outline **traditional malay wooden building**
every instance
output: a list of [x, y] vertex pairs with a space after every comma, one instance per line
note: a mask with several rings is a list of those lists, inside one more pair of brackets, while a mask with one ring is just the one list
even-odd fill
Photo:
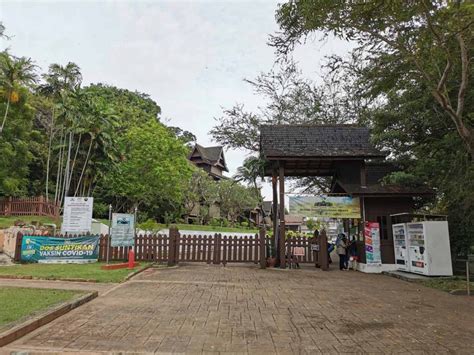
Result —
[[229, 171], [226, 164], [223, 147], [221, 146], [204, 147], [196, 143], [189, 156], [189, 160], [198, 167], [206, 171], [212, 177], [216, 180], [220, 180], [224, 178], [223, 172], [227, 172]]
[[[332, 178], [332, 185], [329, 193], [346, 194], [355, 197], [359, 197], [361, 214], [359, 231], [367, 221], [380, 223], [382, 265], [394, 265], [394, 250], [390, 215], [398, 213], [413, 211], [417, 197], [433, 194], [431, 190], [423, 188], [416, 189], [398, 186], [381, 184], [381, 179], [395, 169], [384, 161], [386, 155], [374, 147], [370, 141], [370, 133], [368, 128], [352, 125], [266, 125], [260, 127], [260, 153], [262, 158], [266, 160], [265, 176], [272, 176], [273, 198], [273, 216], [279, 216], [273, 219], [273, 229], [279, 231], [277, 243], [282, 267], [285, 267], [285, 254], [284, 243], [278, 243], [278, 240], [285, 240], [285, 187], [284, 182], [286, 176], [295, 177], [324, 176]], [[360, 240], [358, 249], [360, 262], [365, 263], [364, 241]]]

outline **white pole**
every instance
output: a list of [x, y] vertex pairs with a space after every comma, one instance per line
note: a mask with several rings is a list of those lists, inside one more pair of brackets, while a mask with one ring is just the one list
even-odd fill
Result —
[[111, 240], [111, 228], [112, 210], [112, 206], [110, 203], [109, 208], [109, 218], [108, 233], [108, 237], [106, 259], [106, 263], [109, 264], [109, 255]]

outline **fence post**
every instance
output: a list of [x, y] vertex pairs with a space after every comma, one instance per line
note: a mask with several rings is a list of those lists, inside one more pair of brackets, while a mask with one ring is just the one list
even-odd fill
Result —
[[44, 198], [41, 194], [39, 197], [39, 205], [38, 212], [39, 216], [43, 216], [43, 210], [44, 202]]
[[11, 196], [6, 200], [5, 211], [5, 216], [9, 216], [11, 215], [12, 203], [12, 198]]
[[259, 231], [259, 243], [260, 263], [260, 268], [265, 270], [266, 266], [266, 240], [266, 231], [265, 227], [261, 227]]
[[21, 250], [23, 235], [23, 234], [19, 232], [18, 231], [16, 240], [15, 245], [14, 261], [16, 262], [20, 262], [21, 260]]
[[214, 237], [214, 241], [213, 245], [214, 247], [213, 254], [213, 264], [215, 264], [217, 265], [221, 263], [221, 234], [215, 233]]
[[172, 266], [176, 265], [178, 257], [177, 257], [176, 253], [177, 249], [177, 244], [179, 248], [177, 241], [179, 233], [177, 227], [172, 225], [169, 229], [169, 241], [168, 262], [168, 266]]
[[320, 267], [323, 271], [327, 271], [329, 268], [328, 250], [328, 246], [327, 237], [325, 229], [323, 229], [320, 234], [319, 241], [320, 239], [320, 244], [319, 242], [320, 247], [319, 254], [319, 259], [318, 257]]

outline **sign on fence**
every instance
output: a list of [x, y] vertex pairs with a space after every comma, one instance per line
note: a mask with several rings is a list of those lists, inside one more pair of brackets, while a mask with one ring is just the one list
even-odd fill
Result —
[[29, 262], [50, 263], [84, 263], [97, 261], [99, 249], [99, 236], [90, 236], [71, 238], [59, 238], [40, 236], [23, 236], [21, 248], [21, 261]]
[[135, 227], [134, 214], [112, 213], [111, 238], [111, 247], [126, 246], [134, 246]]
[[61, 231], [65, 234], [77, 234], [90, 233], [92, 226], [93, 198], [91, 197], [65, 197], [63, 220]]
[[293, 250], [293, 255], [296, 256], [304, 256], [305, 254], [305, 248], [303, 247], [294, 247]]

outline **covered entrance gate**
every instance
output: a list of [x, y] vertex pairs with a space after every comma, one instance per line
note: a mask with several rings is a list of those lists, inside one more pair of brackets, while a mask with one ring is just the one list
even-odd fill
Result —
[[[413, 197], [432, 193], [428, 189], [408, 189], [403, 187], [382, 185], [380, 180], [395, 169], [384, 161], [385, 154], [375, 148], [370, 142], [369, 128], [352, 125], [265, 125], [260, 128], [260, 153], [262, 158], [266, 160], [265, 176], [272, 176], [273, 202], [273, 221], [274, 241], [281, 268], [285, 268], [285, 177], [331, 177], [330, 193], [340, 193], [360, 197], [361, 220], [363, 224], [367, 221], [379, 222], [381, 227], [382, 263], [394, 263], [393, 241], [389, 216], [396, 213], [413, 211], [414, 205]], [[360, 251], [359, 259], [365, 263], [364, 241], [360, 241], [357, 249]]]

